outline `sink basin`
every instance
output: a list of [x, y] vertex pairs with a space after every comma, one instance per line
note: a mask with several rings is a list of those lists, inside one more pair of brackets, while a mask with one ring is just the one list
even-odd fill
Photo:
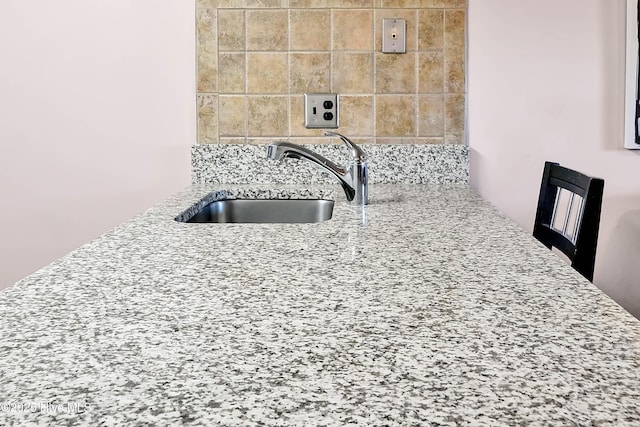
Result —
[[232, 199], [215, 201], [205, 206], [193, 216], [185, 221], [189, 223], [309, 223], [320, 222], [331, 219], [333, 210], [334, 202], [330, 200], [318, 199]]

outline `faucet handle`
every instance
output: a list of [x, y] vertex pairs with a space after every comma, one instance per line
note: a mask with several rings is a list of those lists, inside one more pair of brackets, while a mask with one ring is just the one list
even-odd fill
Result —
[[365, 162], [366, 158], [365, 152], [358, 146], [345, 136], [336, 132], [329, 131], [325, 131], [324, 134], [326, 136], [332, 136], [339, 137], [351, 151], [351, 160], [358, 162]]

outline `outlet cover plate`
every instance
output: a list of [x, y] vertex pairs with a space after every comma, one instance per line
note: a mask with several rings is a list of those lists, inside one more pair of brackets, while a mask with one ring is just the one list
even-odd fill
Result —
[[388, 18], [383, 18], [382, 43], [382, 53], [406, 53], [406, 20], [402, 19]]
[[339, 127], [339, 94], [305, 94], [305, 128], [326, 128], [331, 129]]

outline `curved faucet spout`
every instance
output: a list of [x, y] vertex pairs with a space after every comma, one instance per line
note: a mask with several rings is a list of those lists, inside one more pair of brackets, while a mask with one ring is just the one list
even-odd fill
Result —
[[364, 152], [356, 145], [347, 138], [339, 134], [328, 131], [325, 135], [330, 136], [339, 136], [351, 150], [350, 160], [345, 168], [340, 167], [336, 164], [319, 154], [299, 145], [283, 141], [277, 141], [272, 143], [267, 146], [267, 158], [275, 160], [281, 160], [285, 158], [291, 158], [308, 161], [321, 167], [325, 170], [329, 172], [338, 179], [343, 189], [348, 200], [360, 204], [368, 204], [368, 199], [367, 195], [368, 183], [367, 170]]
[[277, 141], [267, 145], [267, 157], [274, 160], [281, 160], [285, 158], [292, 158], [302, 160], [306, 160], [312, 163], [322, 166], [327, 169], [339, 178], [346, 173], [346, 171], [321, 155], [314, 152], [302, 146], [295, 144], [282, 141]]
[[320, 167], [329, 172], [338, 179], [345, 192], [346, 196], [349, 201], [353, 200], [355, 196], [355, 191], [352, 186], [351, 178], [345, 169], [340, 167], [323, 156], [299, 145], [282, 141], [277, 141], [267, 145], [267, 158], [275, 160], [281, 160], [285, 158], [291, 158], [301, 160], [305, 160]]
[[360, 161], [364, 162], [366, 160], [366, 156], [363, 150], [350, 140], [350, 139], [343, 135], [335, 132], [329, 131], [325, 131], [324, 134], [326, 136], [332, 136], [339, 137], [342, 141], [350, 150], [351, 156], [352, 161]]

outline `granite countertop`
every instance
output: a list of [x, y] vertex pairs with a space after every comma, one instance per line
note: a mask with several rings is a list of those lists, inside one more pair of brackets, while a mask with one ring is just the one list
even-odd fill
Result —
[[[173, 425], [188, 424], [211, 425], [531, 425], [640, 425], [640, 323], [525, 232], [495, 210], [466, 185], [373, 185], [370, 189], [371, 204], [363, 210], [346, 204], [340, 189], [284, 187], [275, 190], [215, 184], [194, 185], [0, 293], [0, 425]], [[218, 196], [248, 196], [335, 197], [334, 218], [315, 224], [186, 224], [173, 219], [213, 190]]]

